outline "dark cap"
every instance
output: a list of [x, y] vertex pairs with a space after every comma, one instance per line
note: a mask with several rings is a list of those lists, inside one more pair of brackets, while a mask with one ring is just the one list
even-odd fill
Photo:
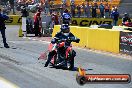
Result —
[[64, 12], [67, 13], [68, 13], [68, 9], [65, 9]]
[[36, 10], [41, 13], [41, 9]]
[[40, 16], [40, 12], [39, 12], [35, 15]]

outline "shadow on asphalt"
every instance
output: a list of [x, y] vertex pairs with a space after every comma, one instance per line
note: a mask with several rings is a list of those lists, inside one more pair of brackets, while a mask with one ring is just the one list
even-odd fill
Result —
[[0, 48], [5, 48], [1, 46], [0, 46]]
[[[18, 49], [15, 47], [10, 47], [10, 49]], [[0, 48], [4, 48], [6, 47], [0, 46]]]
[[10, 47], [13, 49], [18, 49], [15, 47]]
[[[65, 70], [69, 70], [65, 67], [55, 67], [51, 66], [50, 68], [60, 69]], [[77, 71], [77, 73], [79, 68], [78, 67], [74, 67], [74, 69], [68, 71]], [[90, 68], [88, 69], [82, 69], [85, 71], [92, 70], [94, 70]]]

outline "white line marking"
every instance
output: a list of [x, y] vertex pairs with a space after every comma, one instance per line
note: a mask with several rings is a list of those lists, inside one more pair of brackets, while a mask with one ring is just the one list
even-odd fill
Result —
[[5, 79], [1, 77], [0, 78], [0, 88], [21, 88], [19, 87]]

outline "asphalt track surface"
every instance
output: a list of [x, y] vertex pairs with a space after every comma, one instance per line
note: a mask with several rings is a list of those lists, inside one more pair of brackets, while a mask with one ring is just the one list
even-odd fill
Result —
[[[1, 78], [6, 80], [12, 84], [15, 85], [14, 88], [132, 88], [132, 83], [126, 84], [86, 84], [83, 86], [78, 85], [76, 81], [76, 77], [77, 71], [71, 71], [60, 69], [53, 68], [49, 67], [44, 68], [44, 60], [39, 60], [38, 62], [38, 58], [41, 52], [43, 52], [47, 50], [48, 43], [41, 41], [37, 41], [42, 38], [36, 38], [37, 40], [33, 40], [34, 37], [26, 38], [19, 38], [18, 36], [18, 32], [19, 26], [7, 26], [6, 34], [7, 36], [7, 40], [10, 46], [9, 50], [5, 48], [4, 49], [2, 41], [0, 41], [0, 80], [2, 79]], [[105, 53], [99, 53], [84, 49], [80, 49], [75, 47], [76, 48], [74, 48], [77, 53], [77, 55], [75, 59], [75, 67], [79, 67], [80, 66], [85, 69], [87, 69], [86, 73], [91, 74], [128, 74], [132, 75], [132, 57], [126, 57], [114, 55], [109, 55], [109, 53], [103, 54]], [[2, 40], [1, 35], [0, 36], [0, 40]], [[2, 87], [0, 83], [0, 88]]]

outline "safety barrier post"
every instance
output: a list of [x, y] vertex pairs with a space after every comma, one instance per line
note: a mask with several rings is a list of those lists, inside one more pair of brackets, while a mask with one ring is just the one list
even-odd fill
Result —
[[19, 37], [23, 37], [23, 34], [22, 29], [20, 24], [19, 33]]

